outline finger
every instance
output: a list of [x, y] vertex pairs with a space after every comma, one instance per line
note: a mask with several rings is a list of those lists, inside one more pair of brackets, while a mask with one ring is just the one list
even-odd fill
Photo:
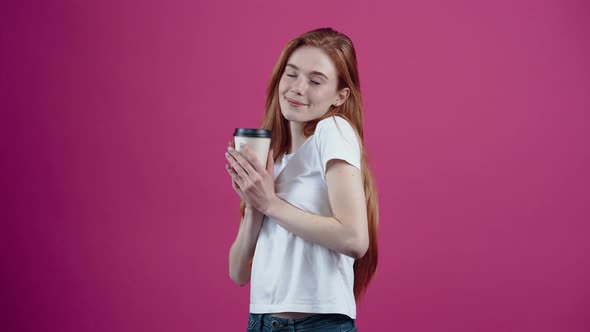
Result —
[[245, 155], [252, 166], [254, 171], [258, 173], [262, 173], [266, 169], [262, 165], [260, 161], [257, 156], [252, 149], [250, 149], [248, 145], [244, 145], [241, 151], [243, 155]]
[[[252, 167], [251, 160], [247, 159], [249, 157], [241, 152], [238, 151], [234, 149], [228, 149], [231, 155], [232, 155], [239, 165], [243, 166], [242, 167], [249, 176], [253, 176], [256, 172], [254, 168]], [[241, 148], [244, 149], [244, 147]]]
[[234, 186], [234, 189], [237, 190], [241, 191], [241, 185], [243, 182], [236, 172], [228, 165], [226, 165], [226, 169], [232, 179], [232, 186]]
[[229, 164], [226, 164], [225, 166], [226, 170], [230, 176], [233, 182], [234, 181], [239, 177], [238, 176], [237, 174]]
[[232, 186], [233, 190], [237, 193], [239, 197], [243, 200], [245, 199], [244, 196], [243, 192], [240, 188], [236, 181], [232, 180]]
[[237, 174], [240, 179], [244, 181], [248, 179], [248, 175], [241, 165], [237, 162], [233, 156], [233, 155], [228, 152], [225, 153], [226, 158], [230, 164], [230, 165]]
[[232, 180], [232, 187], [240, 196], [241, 198], [241, 191], [237, 183], [235, 182], [237, 181]]

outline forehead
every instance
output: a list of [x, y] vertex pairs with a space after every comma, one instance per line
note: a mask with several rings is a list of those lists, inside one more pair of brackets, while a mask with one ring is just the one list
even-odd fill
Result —
[[336, 78], [336, 68], [329, 56], [322, 50], [318, 48], [309, 46], [302, 46], [295, 50], [288, 59], [287, 64], [293, 64], [301, 70], [307, 73], [314, 71], [320, 72], [326, 75], [330, 79]]

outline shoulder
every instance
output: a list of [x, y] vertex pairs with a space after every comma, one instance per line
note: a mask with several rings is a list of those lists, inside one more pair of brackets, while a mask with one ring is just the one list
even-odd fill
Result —
[[350, 129], [354, 131], [351, 124], [344, 117], [336, 115], [333, 115], [318, 122], [317, 126], [316, 127], [316, 131], [319, 129], [327, 128], [329, 129], [334, 128], [345, 127], [346, 129]]
[[320, 120], [316, 127], [316, 133], [318, 137], [324, 136], [328, 136], [332, 135], [337, 134], [341, 135], [348, 139], [356, 140], [356, 131], [348, 120], [343, 117], [336, 115]]
[[340, 116], [332, 116], [318, 122], [315, 133], [316, 145], [324, 175], [327, 170], [328, 162], [333, 159], [337, 159], [345, 161], [354, 166], [360, 170], [361, 166], [361, 143], [357, 135], [355, 130], [348, 120]]
[[355, 130], [349, 121], [343, 117], [336, 115], [320, 120], [316, 126], [315, 135], [318, 141], [329, 140], [339, 140], [344, 139], [350, 143], [358, 144], [358, 138]]

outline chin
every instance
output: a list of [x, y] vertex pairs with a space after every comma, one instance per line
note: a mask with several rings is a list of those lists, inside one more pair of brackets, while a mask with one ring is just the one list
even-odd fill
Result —
[[302, 111], [295, 110], [291, 109], [288, 105], [284, 107], [286, 108], [281, 108], [281, 112], [283, 116], [283, 117], [289, 121], [300, 122], [305, 122], [310, 120], [306, 118], [310, 117], [309, 116], [306, 112]]
[[302, 117], [297, 115], [298, 114], [292, 114], [295, 113], [289, 110], [287, 111], [283, 111], [281, 112], [284, 118], [289, 121], [298, 122], [306, 122], [300, 118]]

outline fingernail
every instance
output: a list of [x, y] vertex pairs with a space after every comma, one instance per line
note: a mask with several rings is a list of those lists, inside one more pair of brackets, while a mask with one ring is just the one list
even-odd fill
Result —
[[234, 150], [230, 145], [228, 148], [228, 151], [233, 152]]
[[229, 153], [226, 152], [225, 155], [226, 158], [229, 158]]

